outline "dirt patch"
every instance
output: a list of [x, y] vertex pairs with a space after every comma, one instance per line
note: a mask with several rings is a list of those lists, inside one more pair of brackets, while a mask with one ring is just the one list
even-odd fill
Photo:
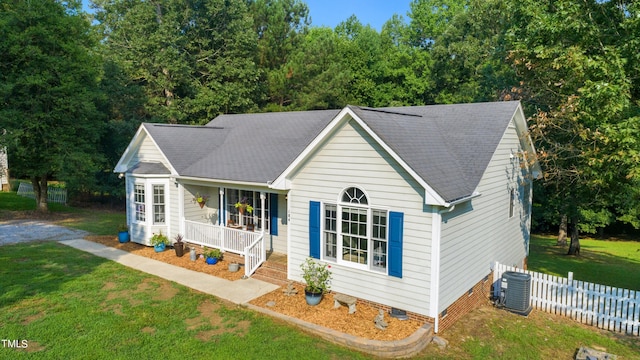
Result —
[[38, 313], [40, 314], [35, 314], [27, 317], [20, 323], [24, 326], [25, 326], [43, 317], [44, 317], [44, 313]]
[[199, 315], [193, 318], [186, 319], [184, 320], [188, 330], [195, 330], [203, 327], [207, 328], [212, 327], [213, 329], [199, 331], [196, 335], [196, 338], [203, 341], [209, 341], [214, 337], [228, 332], [232, 332], [241, 337], [247, 333], [251, 323], [245, 320], [235, 323], [231, 323], [218, 314], [220, 306], [209, 301], [205, 301], [198, 306]]
[[36, 341], [28, 341], [27, 346], [27, 347], [22, 349], [23, 351], [31, 353], [32, 352], [36, 352], [40, 351], [45, 350], [45, 346], [44, 346], [40, 344]]
[[169, 300], [173, 298], [178, 292], [179, 291], [170, 284], [172, 283], [167, 282], [163, 282], [160, 286], [156, 293], [154, 297], [155, 300]]
[[152, 334], [156, 332], [156, 329], [152, 327], [145, 327], [141, 329], [141, 332], [146, 333]]

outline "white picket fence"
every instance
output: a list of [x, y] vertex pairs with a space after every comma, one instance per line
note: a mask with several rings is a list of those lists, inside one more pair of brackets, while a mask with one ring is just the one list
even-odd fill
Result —
[[530, 302], [533, 307], [544, 312], [566, 316], [583, 323], [603, 329], [631, 335], [640, 336], [640, 291], [636, 291], [574, 280], [571, 271], [568, 278], [559, 277], [515, 268], [497, 263], [494, 264], [494, 294], [497, 298], [500, 294], [501, 279], [504, 272], [511, 271], [529, 274], [531, 278]]
[[[49, 186], [47, 190], [47, 201], [50, 202], [64, 204], [66, 205], [67, 201], [67, 190], [65, 189], [54, 187]], [[34, 195], [33, 185], [29, 183], [20, 182], [17, 194], [26, 197], [35, 199], [35, 193]]]

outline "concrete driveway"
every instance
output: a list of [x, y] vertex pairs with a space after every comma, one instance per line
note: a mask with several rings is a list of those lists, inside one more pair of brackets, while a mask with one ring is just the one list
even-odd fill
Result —
[[64, 240], [81, 239], [88, 234], [86, 231], [71, 229], [42, 221], [32, 220], [13, 220], [9, 221], [0, 222], [0, 246], [10, 244], [20, 243], [34, 241], [57, 241]]

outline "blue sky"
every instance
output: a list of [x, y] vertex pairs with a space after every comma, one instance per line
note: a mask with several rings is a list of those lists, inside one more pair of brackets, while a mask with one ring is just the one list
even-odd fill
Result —
[[[332, 28], [352, 15], [355, 15], [362, 24], [369, 24], [376, 30], [380, 31], [384, 23], [391, 18], [394, 13], [403, 16], [408, 23], [407, 14], [411, 0], [305, 0], [309, 8], [312, 22], [312, 26], [328, 26]], [[89, 0], [82, 0], [87, 11]]]
[[305, 0], [308, 5], [313, 26], [328, 26], [332, 28], [354, 14], [363, 25], [369, 24], [376, 30], [380, 31], [384, 23], [391, 18], [394, 13], [403, 16], [406, 22], [408, 22], [407, 14], [411, 0]]

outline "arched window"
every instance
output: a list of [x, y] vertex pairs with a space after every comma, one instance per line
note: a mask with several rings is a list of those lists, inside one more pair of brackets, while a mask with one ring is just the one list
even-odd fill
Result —
[[367, 205], [368, 203], [367, 197], [361, 189], [354, 187], [352, 187], [345, 190], [342, 197], [342, 202], [348, 203], [355, 204]]
[[386, 272], [388, 247], [387, 242], [387, 210], [371, 208], [368, 198], [364, 191], [356, 187], [350, 187], [343, 191], [338, 204], [324, 204], [324, 259], [361, 268]]

